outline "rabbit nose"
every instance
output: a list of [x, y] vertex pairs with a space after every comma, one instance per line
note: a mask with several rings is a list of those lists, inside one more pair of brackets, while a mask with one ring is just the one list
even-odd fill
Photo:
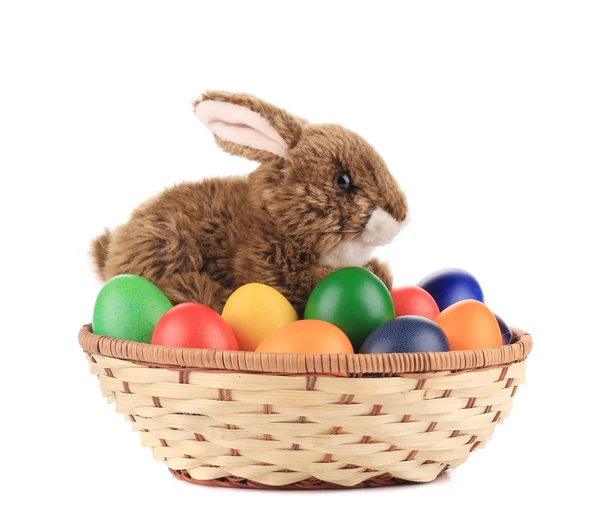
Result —
[[386, 212], [396, 220], [400, 222], [407, 220], [408, 210], [404, 196], [402, 196], [395, 202], [388, 202], [382, 207]]
[[360, 238], [361, 242], [372, 247], [385, 245], [391, 242], [405, 225], [389, 213], [378, 206], [371, 215]]

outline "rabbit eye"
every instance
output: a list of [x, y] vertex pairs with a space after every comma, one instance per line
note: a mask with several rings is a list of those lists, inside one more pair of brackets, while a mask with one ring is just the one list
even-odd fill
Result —
[[352, 186], [352, 181], [350, 175], [347, 173], [343, 173], [338, 175], [337, 180], [336, 182], [339, 188], [345, 191], [349, 190]]

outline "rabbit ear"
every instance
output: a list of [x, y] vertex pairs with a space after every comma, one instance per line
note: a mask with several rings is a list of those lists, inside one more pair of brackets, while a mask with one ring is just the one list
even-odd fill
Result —
[[270, 104], [248, 95], [212, 91], [207, 93], [199, 100], [194, 102], [196, 115], [213, 133], [218, 144], [228, 152], [261, 162], [270, 161], [277, 157], [285, 157], [300, 137], [303, 121]]

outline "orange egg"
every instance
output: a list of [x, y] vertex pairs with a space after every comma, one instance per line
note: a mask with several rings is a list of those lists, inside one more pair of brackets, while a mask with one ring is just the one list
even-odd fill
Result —
[[285, 325], [264, 339], [255, 352], [272, 353], [322, 354], [336, 354], [341, 353], [350, 354], [354, 353], [351, 342], [341, 329], [329, 323], [319, 320], [300, 320]]
[[502, 335], [494, 314], [480, 301], [470, 299], [455, 303], [442, 311], [435, 320], [438, 325], [444, 332], [449, 340], [450, 350], [473, 350], [502, 346]]

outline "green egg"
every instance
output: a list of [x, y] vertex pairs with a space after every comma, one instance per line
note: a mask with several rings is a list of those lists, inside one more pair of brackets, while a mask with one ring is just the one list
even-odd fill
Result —
[[107, 282], [101, 290], [96, 300], [94, 307], [92, 329], [95, 334], [126, 340], [149, 343], [156, 324], [163, 314], [173, 306], [158, 287], [144, 278], [134, 275], [118, 275]]
[[368, 335], [381, 325], [395, 317], [393, 301], [389, 291], [383, 282], [371, 272], [361, 267], [348, 267], [336, 271], [324, 278], [317, 286], [311, 294], [305, 309], [304, 318], [321, 320], [334, 324], [347, 335], [357, 352]]

